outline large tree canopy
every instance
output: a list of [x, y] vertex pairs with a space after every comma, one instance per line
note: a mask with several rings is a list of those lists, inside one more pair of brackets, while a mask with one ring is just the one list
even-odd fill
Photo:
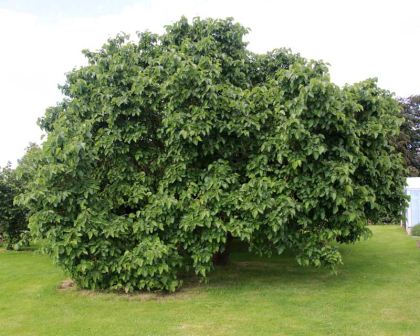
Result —
[[39, 124], [48, 133], [30, 190], [20, 199], [31, 208], [30, 225], [35, 234], [47, 240], [49, 251], [83, 288], [174, 290], [181, 285], [181, 273], [191, 270], [204, 278], [212, 268], [215, 255], [224, 251], [231, 238], [245, 242], [254, 252], [268, 255], [289, 249], [294, 251], [299, 265], [333, 266], [342, 261], [336, 242], [353, 242], [368, 234], [367, 223], [388, 216], [398, 218], [405, 202], [403, 194], [404, 172], [401, 159], [389, 141], [399, 130], [398, 104], [388, 92], [378, 88], [374, 79], [341, 88], [331, 83], [326, 64], [308, 60], [281, 48], [260, 56], [247, 50], [243, 38], [248, 30], [230, 20], [195, 19], [191, 24], [184, 18], [167, 28], [163, 35], [141, 33], [137, 42], [130, 42], [125, 35], [109, 40], [98, 52], [85, 51], [89, 64], [70, 72], [62, 89], [67, 98], [48, 111]]

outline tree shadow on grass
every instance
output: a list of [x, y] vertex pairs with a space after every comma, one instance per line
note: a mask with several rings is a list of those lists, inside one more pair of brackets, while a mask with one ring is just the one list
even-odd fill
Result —
[[278, 287], [280, 284], [306, 287], [307, 286], [341, 286], [349, 283], [352, 281], [365, 282], [371, 282], [373, 278], [381, 279], [395, 264], [375, 250], [360, 250], [356, 244], [338, 246], [343, 258], [343, 264], [336, 267], [334, 271], [328, 268], [304, 267], [298, 265], [294, 255], [291, 251], [287, 251], [282, 255], [269, 258], [256, 256], [249, 253], [240, 252], [233, 255], [230, 263], [226, 266], [217, 267], [209, 276], [209, 281], [207, 285], [208, 289], [233, 288], [239, 289], [249, 287]]

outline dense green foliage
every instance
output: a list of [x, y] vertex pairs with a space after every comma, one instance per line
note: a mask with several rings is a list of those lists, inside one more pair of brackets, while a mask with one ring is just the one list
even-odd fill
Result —
[[372, 79], [342, 89], [331, 83], [326, 65], [321, 62], [309, 61], [286, 50], [278, 50], [262, 55], [249, 53], [243, 40], [246, 29], [230, 20], [194, 20], [191, 25], [185, 18], [167, 28], [163, 35], [141, 33], [138, 42], [130, 42], [124, 35], [110, 40], [98, 52], [85, 51], [89, 64], [68, 74], [63, 90], [67, 98], [59, 105], [48, 110], [40, 125], [48, 133], [30, 189], [21, 199], [31, 210], [30, 227], [35, 234], [49, 242], [48, 250], [83, 288], [174, 290], [181, 285], [180, 274], [190, 270], [204, 278], [212, 268], [214, 255], [224, 251], [229, 237], [245, 242], [253, 252], [266, 255], [280, 254], [286, 249], [293, 250], [300, 265], [333, 266], [342, 261], [335, 242], [353, 242], [368, 234], [367, 223], [387, 216], [397, 219], [406, 201], [402, 191], [405, 180], [401, 160], [388, 139], [397, 135], [401, 120], [398, 116], [398, 104], [389, 93], [378, 88]]
[[27, 213], [23, 207], [14, 204], [14, 197], [22, 191], [22, 184], [18, 181], [15, 170], [12, 168], [10, 163], [1, 169], [0, 167], [0, 236], [5, 241], [6, 245], [9, 249], [20, 240], [21, 235], [27, 228]]
[[0, 236], [6, 243], [7, 249], [13, 247], [17, 249], [22, 245], [27, 245], [29, 237], [28, 234], [28, 209], [21, 205], [15, 204], [15, 198], [24, 192], [33, 173], [36, 162], [33, 157], [39, 152], [39, 147], [34, 144], [30, 144], [23, 158], [19, 160], [17, 169], [13, 169], [10, 163], [4, 167], [0, 169]]
[[400, 133], [394, 140], [394, 144], [397, 150], [402, 153], [406, 167], [408, 167], [409, 175], [415, 177], [420, 175], [420, 96], [419, 95], [401, 99], [399, 100], [402, 108], [402, 116], [404, 117], [404, 121], [401, 126]]

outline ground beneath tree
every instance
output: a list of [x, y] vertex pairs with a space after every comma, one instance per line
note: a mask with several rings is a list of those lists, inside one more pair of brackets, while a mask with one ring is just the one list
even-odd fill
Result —
[[[372, 239], [342, 248], [344, 264], [335, 275], [326, 270], [298, 267], [290, 255], [268, 259], [258, 258], [241, 250], [233, 253], [231, 265], [218, 268], [212, 275], [208, 284], [192, 282], [175, 295], [151, 294], [122, 295], [78, 290], [68, 282], [64, 282], [67, 278], [47, 257], [30, 251], [20, 252], [8, 251], [0, 254], [0, 335], [14, 336], [37, 335], [43, 336], [76, 335], [286, 335], [379, 335], [384, 336], [419, 335], [420, 325], [420, 251], [417, 247], [417, 239], [407, 236], [399, 226], [373, 226], [374, 235]], [[64, 283], [68, 284], [66, 288], [57, 288]]]

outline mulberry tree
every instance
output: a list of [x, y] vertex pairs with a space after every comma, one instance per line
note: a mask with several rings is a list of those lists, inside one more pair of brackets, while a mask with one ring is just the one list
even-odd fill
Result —
[[68, 73], [62, 90], [66, 98], [56, 106], [48, 109], [40, 124], [47, 134], [30, 188], [20, 199], [31, 211], [30, 226], [33, 233], [47, 242], [47, 249], [82, 288], [126, 290], [175, 290], [182, 284], [182, 274], [190, 270], [205, 278], [217, 262], [225, 261], [233, 238], [248, 245], [250, 250], [263, 255], [280, 254], [286, 249], [294, 251], [299, 265], [334, 266], [342, 261], [336, 244], [353, 242], [369, 234], [367, 224], [386, 216], [397, 219], [406, 202], [403, 193], [405, 170], [389, 139], [397, 135], [400, 124], [398, 104], [390, 93], [377, 87], [374, 79], [341, 88], [331, 82], [326, 64], [308, 60], [285, 49], [259, 54], [249, 52], [243, 39], [248, 30], [232, 20], [195, 19], [191, 22], [184, 18], [167, 28], [164, 34], [140, 33], [136, 42], [123, 35], [110, 39], [99, 51], [84, 51], [89, 64]]

